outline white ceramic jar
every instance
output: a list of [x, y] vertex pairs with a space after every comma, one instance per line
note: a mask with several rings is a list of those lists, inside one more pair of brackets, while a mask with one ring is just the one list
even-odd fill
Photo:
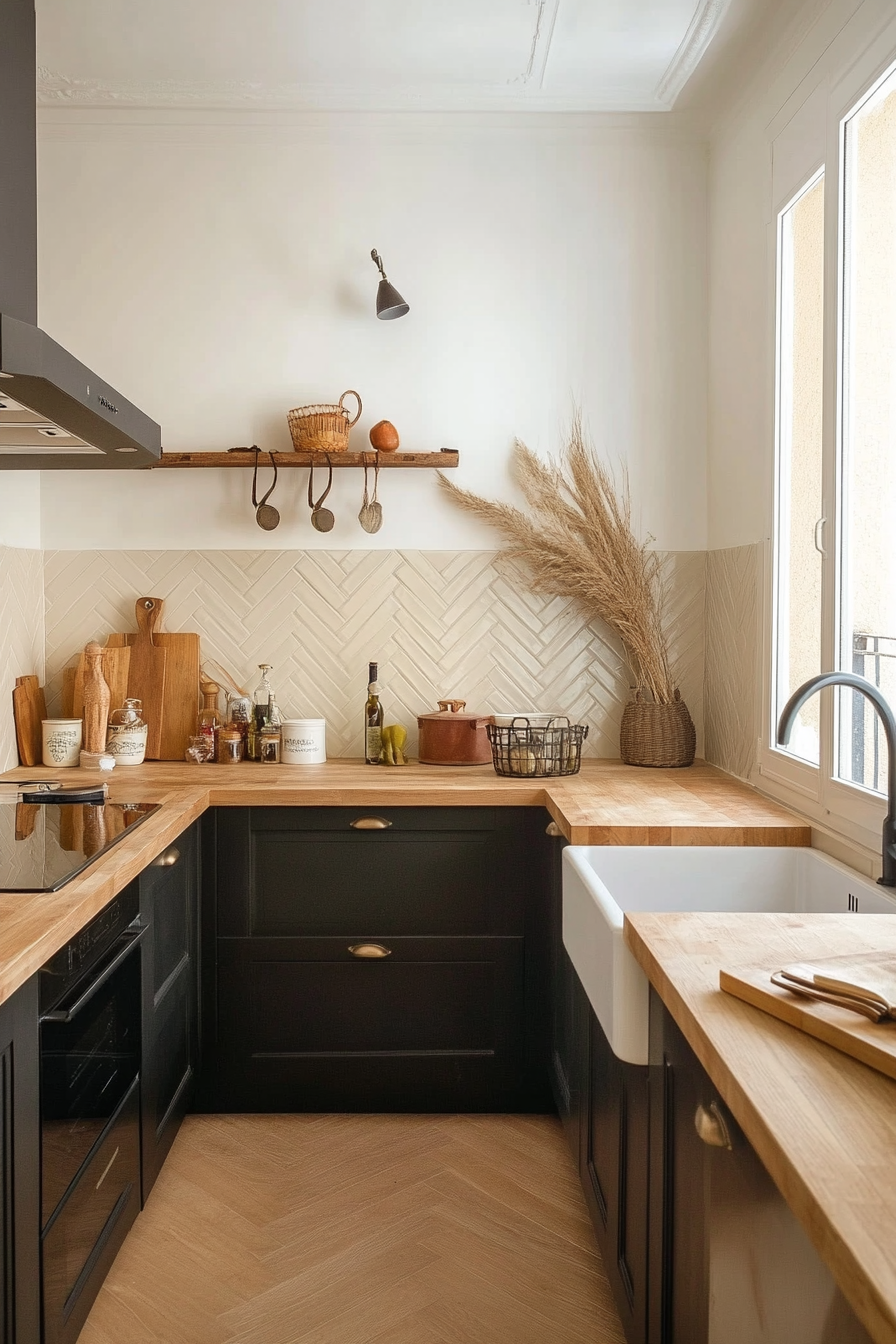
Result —
[[48, 719], [42, 721], [42, 765], [52, 768], [67, 768], [79, 766], [82, 742], [83, 726], [81, 719]]
[[115, 758], [116, 765], [136, 765], [142, 763], [144, 759], [148, 735], [148, 727], [142, 717], [142, 704], [139, 699], [128, 698], [120, 709], [115, 710], [110, 717], [107, 733], [106, 752]]
[[313, 719], [301, 719], [283, 720], [281, 726], [281, 743], [280, 760], [282, 764], [314, 764], [326, 762], [326, 720], [321, 718]]

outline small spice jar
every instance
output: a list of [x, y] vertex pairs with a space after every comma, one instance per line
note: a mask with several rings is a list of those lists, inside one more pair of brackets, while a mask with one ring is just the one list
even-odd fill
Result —
[[259, 746], [259, 758], [262, 763], [280, 763], [281, 735], [279, 726], [265, 725], [258, 736]]
[[219, 729], [217, 748], [217, 763], [222, 764], [238, 763], [243, 759], [245, 740], [237, 724], [228, 724]]

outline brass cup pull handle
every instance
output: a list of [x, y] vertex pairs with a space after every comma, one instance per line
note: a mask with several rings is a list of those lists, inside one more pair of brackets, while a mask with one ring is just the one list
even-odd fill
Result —
[[546, 827], [545, 833], [548, 837], [555, 838], [563, 837], [563, 833], [559, 825], [554, 821], [550, 821]]
[[370, 943], [363, 943], [348, 946], [348, 951], [355, 957], [361, 959], [382, 959], [391, 955], [391, 950], [381, 945]]
[[367, 817], [362, 817], [352, 821], [350, 825], [353, 829], [368, 830], [384, 830], [389, 828], [393, 825], [391, 821], [380, 817], [372, 816]]
[[709, 1146], [731, 1150], [732, 1144], [729, 1129], [721, 1109], [715, 1101], [711, 1101], [708, 1108], [699, 1103], [696, 1109], [694, 1121], [696, 1131], [700, 1139]]
[[161, 854], [152, 862], [150, 866], [159, 867], [171, 867], [177, 864], [180, 858], [180, 851], [176, 846], [172, 846]]

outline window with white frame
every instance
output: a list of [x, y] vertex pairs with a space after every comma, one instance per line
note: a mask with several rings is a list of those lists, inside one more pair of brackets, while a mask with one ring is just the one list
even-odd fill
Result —
[[777, 215], [776, 465], [772, 666], [768, 750], [779, 760], [780, 780], [817, 799], [820, 813], [851, 818], [861, 830], [880, 812], [873, 796], [888, 789], [886, 751], [877, 715], [862, 695], [845, 690], [806, 702], [786, 752], [775, 747], [775, 726], [783, 705], [797, 686], [821, 670], [833, 667], [867, 676], [896, 707], [896, 68], [896, 63], [842, 110], [832, 94], [826, 168], [811, 172]]

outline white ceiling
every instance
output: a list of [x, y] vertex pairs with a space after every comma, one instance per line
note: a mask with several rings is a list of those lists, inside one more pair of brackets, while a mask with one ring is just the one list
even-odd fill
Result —
[[732, 0], [375, 0], [117, 0], [37, 0], [39, 100], [53, 105], [447, 110], [658, 111], [670, 109], [717, 31]]

